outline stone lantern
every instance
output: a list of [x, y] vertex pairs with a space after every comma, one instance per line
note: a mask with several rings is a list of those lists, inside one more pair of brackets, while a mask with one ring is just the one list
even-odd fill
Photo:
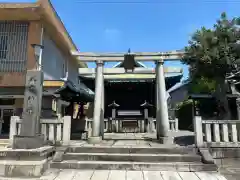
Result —
[[107, 106], [111, 108], [112, 108], [112, 115], [109, 119], [108, 126], [108, 131], [110, 132], [114, 131], [118, 132], [119, 130], [119, 124], [117, 120], [116, 119], [116, 112], [117, 108], [121, 105], [118, 105], [114, 100], [112, 103]]
[[144, 103], [140, 105], [143, 109], [144, 111], [144, 119], [143, 123], [140, 123], [140, 132], [145, 132], [145, 131], [149, 132], [153, 132], [153, 119], [150, 120], [149, 117], [149, 110], [152, 106], [153, 108], [153, 105], [149, 103], [145, 100], [145, 102]]

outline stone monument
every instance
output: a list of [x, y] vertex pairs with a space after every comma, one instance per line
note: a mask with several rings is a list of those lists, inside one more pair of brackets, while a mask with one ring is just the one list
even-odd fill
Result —
[[43, 135], [40, 134], [39, 122], [38, 120], [40, 116], [39, 106], [41, 105], [42, 96], [41, 91], [42, 93], [43, 81], [43, 72], [40, 70], [28, 70], [26, 76], [26, 83], [25, 87], [24, 100], [23, 117], [20, 131], [20, 135], [15, 135], [13, 141], [13, 149], [33, 149], [41, 147], [44, 145], [44, 139]]

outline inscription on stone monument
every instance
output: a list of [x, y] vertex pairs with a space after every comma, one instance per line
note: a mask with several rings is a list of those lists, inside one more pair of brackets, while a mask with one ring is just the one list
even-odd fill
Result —
[[41, 104], [41, 94], [42, 82], [43, 80], [42, 71], [32, 70], [27, 72], [26, 79], [26, 86], [25, 90], [23, 116], [23, 121], [22, 123], [23, 125], [21, 129], [20, 135], [25, 136], [35, 136], [36, 134], [39, 130], [38, 119], [40, 116], [39, 107]]

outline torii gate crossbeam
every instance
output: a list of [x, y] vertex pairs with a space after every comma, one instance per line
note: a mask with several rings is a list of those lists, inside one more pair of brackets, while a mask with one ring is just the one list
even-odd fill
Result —
[[[134, 55], [134, 59], [137, 61], [158, 61], [162, 59], [169, 61], [175, 61], [181, 59], [185, 52], [181, 51], [172, 51], [168, 52], [144, 52], [128, 53], [130, 55]], [[113, 62], [120, 61], [124, 61], [124, 56], [126, 53], [101, 53], [81, 52], [73, 51], [70, 53], [74, 56], [77, 56], [78, 60], [85, 62], [94, 62], [98, 60], [103, 61]]]

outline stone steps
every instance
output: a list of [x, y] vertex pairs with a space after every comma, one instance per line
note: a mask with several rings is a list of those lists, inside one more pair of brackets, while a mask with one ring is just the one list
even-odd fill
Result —
[[199, 162], [201, 161], [201, 157], [197, 155], [189, 154], [139, 154], [133, 153], [135, 154], [131, 154], [105, 153], [68, 153], [63, 155], [63, 160], [70, 160], [89, 161], [121, 161], [140, 162]]
[[201, 162], [197, 163], [187, 162], [170, 162], [172, 163], [167, 162], [163, 162], [159, 163], [155, 162], [136, 162], [108, 161], [87, 161], [69, 160], [65, 160], [67, 161], [57, 162], [52, 162], [50, 166], [51, 168], [62, 169], [80, 169], [87, 170], [91, 169], [98, 170], [138, 170], [136, 171], [142, 170], [155, 171], [153, 170], [162, 171], [183, 171], [187, 172], [204, 171], [217, 171], [217, 166], [214, 164], [202, 164]]
[[41, 176], [44, 171], [48, 169], [49, 162], [52, 158], [52, 156], [55, 151], [55, 147], [49, 146], [45, 146], [40, 148], [34, 149], [20, 149], [4, 148], [0, 149], [0, 165], [1, 169], [0, 172], [0, 176], [13, 177], [37, 177]]
[[197, 151], [198, 150], [192, 147], [191, 148], [185, 147], [178, 147], [174, 146], [169, 148], [165, 147], [135, 147], [113, 146], [115, 147], [107, 146], [94, 146], [86, 147], [72, 146], [67, 149], [67, 152], [76, 153], [86, 153], [84, 152], [93, 153], [111, 153], [130, 154], [136, 153], [139, 154], [196, 154]]
[[83, 147], [75, 146], [70, 146], [60, 153], [59, 152], [60, 158], [59, 156], [52, 161], [50, 165], [51, 168], [68, 169], [99, 169], [106, 170], [110, 169], [121, 170], [158, 170], [199, 171], [216, 171], [218, 167], [214, 164], [203, 164], [201, 160], [202, 158], [197, 152], [195, 148], [181, 147], [171, 146], [173, 147], [143, 147], [105, 146], [87, 146]]

